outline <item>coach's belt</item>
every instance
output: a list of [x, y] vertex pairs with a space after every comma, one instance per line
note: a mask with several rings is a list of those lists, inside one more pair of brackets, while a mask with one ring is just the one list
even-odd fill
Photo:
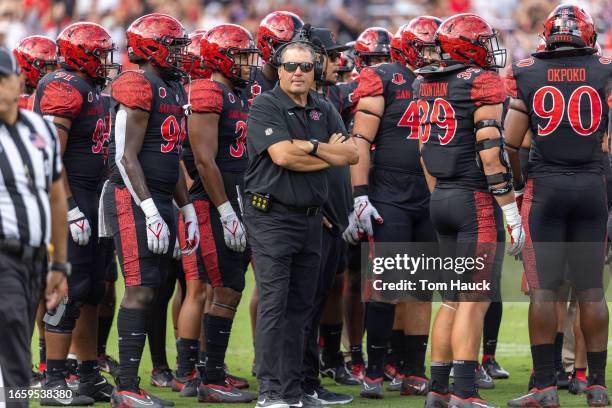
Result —
[[43, 260], [46, 254], [46, 246], [37, 247], [33, 247], [22, 243], [18, 240], [14, 239], [0, 239], [0, 253], [3, 253], [19, 258], [24, 261], [34, 261]]
[[281, 208], [287, 211], [294, 213], [302, 214], [310, 217], [318, 215], [321, 211], [321, 207], [297, 207], [284, 204], [272, 198], [267, 194], [260, 194], [248, 193], [247, 195], [249, 204], [254, 208], [264, 212], [268, 212], [270, 208]]

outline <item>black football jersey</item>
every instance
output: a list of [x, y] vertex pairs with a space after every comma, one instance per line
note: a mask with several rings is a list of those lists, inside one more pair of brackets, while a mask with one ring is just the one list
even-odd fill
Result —
[[[187, 97], [182, 84], [177, 80], [166, 80], [149, 72], [143, 71], [125, 71], [116, 77], [111, 84], [112, 105], [111, 110], [111, 122], [115, 124], [115, 117], [120, 105], [133, 109], [140, 109], [149, 112], [148, 124], [141, 149], [138, 158], [144, 174], [148, 188], [152, 195], [162, 198], [168, 198], [172, 196], [178, 179], [179, 165], [179, 156], [182, 144], [186, 136], [186, 118], [184, 108], [187, 102]], [[111, 130], [111, 139], [108, 152], [110, 157], [111, 181], [120, 186], [125, 185], [117, 165], [117, 160], [121, 157], [125, 141], [116, 137], [114, 124]], [[129, 123], [125, 137], [130, 137]]]
[[33, 110], [45, 116], [61, 117], [71, 120], [71, 126], [68, 136], [66, 148], [62, 158], [68, 178], [70, 186], [83, 189], [95, 191], [103, 175], [104, 163], [104, 149], [108, 142], [109, 136], [107, 126], [108, 105], [104, 105], [100, 87], [72, 71], [63, 69], [47, 74], [39, 83], [36, 91]]
[[531, 151], [528, 166], [529, 177], [540, 177], [545, 175], [572, 172], [593, 172], [601, 174], [604, 154], [601, 148], [603, 134], [608, 130], [608, 101], [612, 77], [612, 59], [593, 55], [580, 55], [557, 57], [551, 52], [542, 57], [537, 54], [530, 58], [513, 63], [511, 72], [506, 79], [506, 86], [509, 96], [522, 100], [527, 107], [532, 135]]
[[353, 94], [358, 85], [358, 81], [352, 81], [350, 82], [346, 82], [327, 87], [325, 90], [325, 94], [329, 100], [334, 106], [340, 114], [348, 131], [349, 126], [353, 118], [353, 110], [354, 106], [353, 99]]
[[477, 191], [488, 191], [488, 186], [483, 171], [477, 166], [475, 145], [476, 141], [473, 118], [474, 112], [483, 105], [502, 104], [506, 98], [502, 80], [496, 72], [461, 65], [441, 72], [419, 76], [414, 83], [415, 96], [418, 100], [417, 105], [419, 121], [419, 136], [423, 144], [421, 154], [428, 172], [437, 179], [437, 187], [442, 188], [465, 188]]
[[[214, 113], [219, 115], [219, 120], [217, 154], [215, 160], [221, 173], [229, 173], [244, 174], [248, 165], [248, 159], [246, 147], [246, 125], [248, 114], [247, 103], [242, 99], [240, 94], [220, 83], [209, 79], [200, 79], [191, 82], [191, 101], [193, 113]], [[183, 153], [183, 159], [190, 176], [194, 181], [190, 191], [193, 198], [207, 198], [206, 192], [197, 171], [191, 149], [191, 139], [185, 142]]]

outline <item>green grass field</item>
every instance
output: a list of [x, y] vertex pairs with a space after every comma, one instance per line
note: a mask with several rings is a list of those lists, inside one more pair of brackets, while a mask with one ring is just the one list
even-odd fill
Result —
[[[505, 406], [507, 400], [524, 393], [531, 368], [531, 360], [528, 343], [527, 318], [527, 302], [504, 303], [503, 319], [500, 332], [497, 353], [498, 360], [510, 373], [510, 379], [496, 381], [496, 389], [482, 392], [483, 397], [499, 406]], [[253, 359], [252, 341], [248, 311], [248, 304], [254, 283], [252, 271], [247, 272], [247, 287], [234, 324], [226, 362], [233, 374], [249, 378], [251, 391], [256, 389], [256, 379], [251, 376], [251, 363]], [[367, 400], [359, 397], [359, 387], [337, 386], [329, 379], [324, 379], [322, 383], [333, 391], [347, 393], [354, 396], [353, 406], [384, 407], [422, 407], [424, 402], [423, 397], [403, 397], [396, 393], [386, 392], [384, 400]], [[151, 363], [147, 345], [144, 353], [140, 370], [141, 386], [161, 397], [175, 401], [177, 407], [185, 407], [197, 404], [197, 399], [181, 398], [177, 393], [173, 393], [168, 389], [161, 389], [150, 386]], [[586, 398], [573, 396], [565, 390], [560, 390], [562, 407], [586, 407]], [[176, 352], [172, 330], [171, 316], [169, 311], [168, 320], [167, 347], [168, 360], [172, 365], [176, 357]], [[107, 347], [108, 353], [118, 358], [116, 327], [114, 326], [111, 332]], [[37, 345], [38, 341], [36, 332], [32, 344], [34, 363], [38, 362]], [[120, 301], [123, 291], [123, 284], [121, 277], [117, 284], [117, 294]], [[612, 380], [612, 369], [609, 363], [607, 371], [607, 378]], [[34, 407], [39, 403], [33, 403]]]

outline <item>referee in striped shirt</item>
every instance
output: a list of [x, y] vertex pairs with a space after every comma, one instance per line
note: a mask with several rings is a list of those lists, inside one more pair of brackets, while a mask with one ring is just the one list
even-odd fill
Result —
[[[56, 308], [67, 293], [66, 277], [70, 272], [70, 265], [66, 262], [67, 206], [65, 194], [60, 177], [62, 169], [59, 143], [54, 130], [40, 115], [17, 108], [20, 89], [19, 69], [11, 53], [6, 48], [0, 48], [0, 331], [0, 387], [20, 388], [24, 389], [29, 385], [31, 363], [30, 344], [36, 309], [41, 294], [42, 284], [46, 278], [45, 296], [47, 309]], [[11, 400], [5, 391], [5, 400], [0, 394], [0, 406], [15, 407], [27, 407], [27, 400]], [[47, 268], [47, 247], [50, 243], [53, 250], [49, 254], [51, 262]]]

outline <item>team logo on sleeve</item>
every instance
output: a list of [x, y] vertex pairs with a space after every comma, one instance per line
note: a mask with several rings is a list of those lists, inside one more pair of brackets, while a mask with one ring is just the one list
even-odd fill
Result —
[[167, 93], [166, 92], [165, 88], [164, 87], [160, 87], [158, 93], [159, 93], [159, 97], [163, 99], [164, 98], [165, 98]]
[[89, 103], [92, 103], [93, 101], [93, 93], [90, 91], [88, 94], [87, 99]]
[[527, 58], [516, 63], [516, 66], [519, 67], [527, 67], [533, 65], [535, 62], [536, 61], [532, 58]]
[[599, 60], [601, 64], [605, 64], [607, 65], [612, 63], [612, 59], [610, 58], [604, 57], [600, 57]]
[[406, 81], [401, 73], [394, 73], [391, 82], [397, 85], [402, 85], [402, 84], [406, 83]]
[[231, 104], [232, 102], [232, 104], [235, 103], [235, 98], [233, 94], [232, 93], [228, 93], [228, 98]]
[[310, 118], [316, 121], [320, 120], [321, 114], [322, 113], [316, 110], [311, 110], [310, 113]]
[[273, 130], [272, 128], [268, 128], [265, 130], [265, 134], [268, 136], [272, 135], [273, 134]]

